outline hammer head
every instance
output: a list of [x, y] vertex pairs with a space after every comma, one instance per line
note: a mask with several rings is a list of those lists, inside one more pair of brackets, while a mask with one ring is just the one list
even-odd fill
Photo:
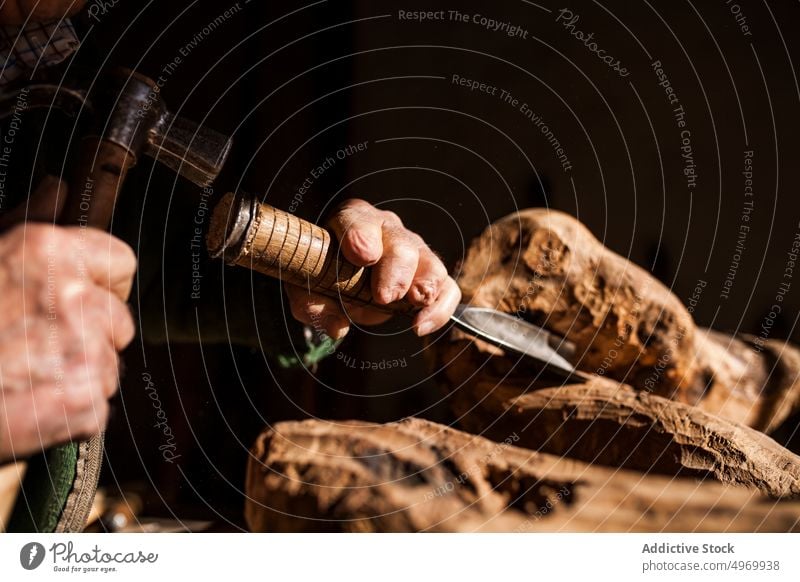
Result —
[[100, 82], [89, 92], [89, 103], [93, 110], [92, 130], [89, 135], [115, 144], [127, 149], [134, 162], [142, 155], [148, 155], [199, 186], [204, 187], [210, 185], [220, 173], [233, 142], [229, 137], [211, 129], [170, 113], [160, 98], [160, 88], [152, 79], [125, 69], [115, 69], [100, 76]]
[[142, 155], [147, 155], [201, 187], [209, 186], [221, 171], [232, 144], [231, 138], [211, 129], [170, 113], [160, 98], [160, 89], [154, 80], [126, 69], [118, 68], [102, 73], [94, 79], [89, 89], [67, 83], [60, 84], [38, 83], [27, 84], [20, 89], [4, 92], [0, 97], [0, 120], [11, 114], [18, 96], [24, 90], [29, 109], [58, 109], [70, 116], [91, 115], [89, 131], [85, 136], [115, 144], [127, 150], [129, 165], [134, 165]]

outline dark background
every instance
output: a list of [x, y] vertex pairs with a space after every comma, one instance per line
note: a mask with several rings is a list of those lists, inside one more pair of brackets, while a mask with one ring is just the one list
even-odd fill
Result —
[[[238, 187], [263, 194], [267, 202], [285, 209], [310, 170], [345, 145], [368, 141], [368, 148], [325, 173], [299, 205], [297, 213], [315, 221], [339, 201], [355, 195], [396, 212], [454, 267], [472, 238], [493, 221], [522, 207], [547, 206], [575, 214], [609, 247], [651, 271], [686, 303], [699, 281], [708, 282], [694, 311], [699, 324], [733, 332], [758, 333], [774, 301], [798, 227], [798, 80], [797, 4], [789, 2], [524, 2], [331, 2], [249, 2], [205, 36], [168, 78], [161, 94], [172, 110], [234, 135], [236, 147], [213, 196]], [[428, 373], [420, 342], [395, 324], [350, 334], [339, 353], [358, 362], [405, 359], [404, 368], [364, 373], [332, 355], [315, 370], [283, 371], [270, 355], [275, 345], [288, 345], [291, 324], [280, 303], [279, 287], [245, 271], [224, 271], [219, 263], [204, 262], [204, 300], [196, 304], [189, 298], [189, 224], [198, 211], [199, 191], [145, 162], [132, 174], [114, 230], [137, 247], [142, 262], [134, 308], [143, 321], [143, 337], [126, 354], [126, 374], [109, 433], [107, 487], [134, 486], [148, 492], [146, 514], [209, 518], [240, 527], [246, 451], [265, 424], [310, 416], [386, 421], [413, 415], [449, 422], [447, 404]], [[202, 29], [233, 5], [224, 2], [120, 2], [95, 19], [80, 20], [85, 41], [78, 60], [83, 66], [120, 63], [155, 78]], [[498, 98], [451, 83], [454, 74], [504, 88], [542, 117], [565, 150], [573, 168], [565, 172], [544, 135], [521, 112]], [[400, 21], [398, 9], [475, 12], [527, 29], [527, 39], [512, 38], [472, 23]], [[682, 170], [680, 131], [651, 64], [659, 59], [685, 111], [698, 176], [696, 189], [688, 190]], [[631, 73], [621, 78], [555, 20], [565, 6], [581, 17], [576, 24]], [[176, 437], [177, 462], [165, 463], [158, 448], [163, 442], [142, 374], [150, 374]], [[769, 336], [788, 339], [795, 331], [798, 294], [793, 285]], [[743, 151], [754, 151], [754, 206], [748, 222], [744, 222]], [[749, 226], [728, 299], [720, 296], [734, 258], [741, 224]], [[236, 311], [244, 322], [232, 335], [223, 322]], [[744, 35], [731, 7], [737, 6], [752, 34]]]

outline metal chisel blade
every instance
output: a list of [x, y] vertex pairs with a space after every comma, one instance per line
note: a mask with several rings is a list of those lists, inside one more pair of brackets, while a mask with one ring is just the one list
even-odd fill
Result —
[[477, 307], [460, 304], [450, 318], [459, 328], [474, 336], [500, 348], [532, 359], [541, 369], [568, 380], [584, 380], [588, 377], [579, 371], [562, 355], [574, 352], [574, 345], [564, 339], [549, 332], [518, 317], [489, 308]]

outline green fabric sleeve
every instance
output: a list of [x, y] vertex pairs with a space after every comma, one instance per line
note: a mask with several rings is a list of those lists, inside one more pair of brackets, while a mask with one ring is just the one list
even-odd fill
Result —
[[9, 532], [24, 533], [48, 533], [54, 531], [75, 479], [76, 463], [78, 455], [78, 443], [68, 443], [46, 450], [44, 454], [36, 455], [29, 460], [26, 472], [7, 530]]

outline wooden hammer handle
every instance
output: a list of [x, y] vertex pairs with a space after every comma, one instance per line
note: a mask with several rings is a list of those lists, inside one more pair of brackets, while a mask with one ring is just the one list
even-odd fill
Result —
[[136, 158], [126, 149], [116, 144], [94, 137], [88, 137], [83, 140], [78, 164], [61, 217], [61, 224], [85, 226], [106, 230], [109, 228], [119, 194], [124, 184], [128, 171], [136, 163]]
[[129, 169], [137, 163], [137, 157], [145, 148], [152, 130], [158, 123], [162, 115], [162, 106], [158, 98], [158, 89], [156, 81], [127, 69], [115, 68], [103, 72], [90, 95], [91, 101], [90, 124], [80, 144], [80, 155], [61, 218], [62, 224], [74, 224], [107, 230], [112, 220], [116, 203]]
[[373, 300], [369, 269], [353, 265], [344, 258], [334, 238], [326, 229], [264, 203], [229, 193], [224, 196], [213, 212], [208, 237], [208, 247], [213, 256], [223, 256], [229, 264], [239, 265], [335, 299], [362, 305], [369, 305], [384, 311], [405, 313], [413, 311], [414, 307], [406, 301], [399, 301], [389, 305], [376, 305]]

